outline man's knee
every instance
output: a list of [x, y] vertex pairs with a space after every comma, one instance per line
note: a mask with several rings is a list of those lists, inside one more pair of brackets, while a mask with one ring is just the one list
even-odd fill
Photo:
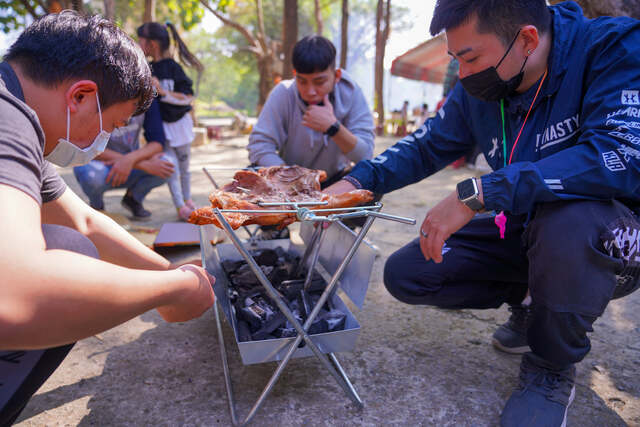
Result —
[[411, 264], [403, 252], [406, 247], [391, 255], [385, 263], [384, 272], [384, 284], [389, 293], [398, 300], [407, 304], [418, 305], [439, 305], [437, 300], [436, 293], [441, 287], [439, 281], [432, 278], [427, 274], [420, 275], [416, 274], [416, 266]]
[[109, 170], [103, 162], [95, 160], [86, 165], [78, 166], [73, 168], [74, 175], [83, 190], [93, 192], [98, 191], [104, 187]]
[[47, 224], [43, 224], [42, 229], [46, 244], [47, 250], [58, 249], [66, 250], [78, 253], [95, 258], [99, 259], [99, 254], [97, 249], [91, 240], [77, 231], [70, 228], [58, 225]]

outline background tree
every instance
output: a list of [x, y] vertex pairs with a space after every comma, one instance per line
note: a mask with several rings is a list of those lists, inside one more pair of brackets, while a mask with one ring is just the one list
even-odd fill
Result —
[[316, 24], [316, 34], [321, 35], [323, 34], [323, 20], [321, 11], [320, 0], [314, 0], [314, 13]]
[[384, 110], [383, 93], [384, 71], [384, 61], [386, 46], [389, 37], [390, 31], [391, 0], [378, 0], [377, 5], [375, 26], [376, 30], [375, 45], [376, 53], [375, 53], [374, 76], [374, 109], [377, 113], [377, 126], [378, 132], [384, 132]]
[[[274, 74], [276, 63], [279, 59], [277, 56], [278, 46], [272, 39], [267, 36], [265, 28], [262, 0], [255, 0], [255, 31], [253, 32], [247, 27], [232, 19], [219, 10], [211, 6], [207, 0], [200, 0], [202, 4], [227, 26], [228, 26], [239, 32], [246, 40], [247, 44], [246, 48], [256, 56], [259, 75], [258, 94], [258, 111], [262, 108], [271, 89], [274, 83]], [[279, 69], [282, 70], [281, 63]]]
[[345, 69], [347, 68], [348, 40], [348, 32], [349, 10], [349, 5], [348, 0], [341, 0], [341, 26], [340, 59], [340, 68]]
[[282, 32], [282, 42], [283, 64], [282, 79], [291, 79], [293, 76], [293, 69], [291, 61], [293, 48], [298, 39], [298, 0], [284, 0]]

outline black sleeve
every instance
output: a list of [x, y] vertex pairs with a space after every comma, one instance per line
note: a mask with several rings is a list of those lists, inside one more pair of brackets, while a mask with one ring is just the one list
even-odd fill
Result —
[[188, 95], [194, 95], [193, 87], [193, 83], [191, 79], [186, 75], [183, 69], [179, 64], [174, 62], [175, 66], [173, 71], [174, 87], [174, 91]]

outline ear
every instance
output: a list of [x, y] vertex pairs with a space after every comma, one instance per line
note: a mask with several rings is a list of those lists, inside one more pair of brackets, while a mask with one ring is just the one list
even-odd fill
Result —
[[339, 80], [340, 81], [342, 74], [342, 69], [340, 68], [336, 68], [335, 73], [335, 82], [336, 84]]
[[536, 27], [532, 25], [528, 25], [521, 28], [520, 38], [523, 42], [523, 51], [526, 56], [530, 56], [535, 50], [539, 45], [539, 35], [538, 31]]
[[96, 83], [90, 80], [81, 80], [72, 83], [65, 93], [65, 101], [71, 112], [77, 112], [82, 105], [89, 105], [88, 102], [95, 107], [97, 103], [95, 99], [97, 91], [97, 87]]

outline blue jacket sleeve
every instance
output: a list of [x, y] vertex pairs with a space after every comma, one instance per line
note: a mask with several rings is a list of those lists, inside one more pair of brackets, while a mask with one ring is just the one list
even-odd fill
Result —
[[145, 139], [149, 142], [158, 142], [164, 146], [166, 141], [160, 109], [159, 102], [156, 97], [151, 104], [151, 105], [145, 114], [143, 125]]
[[363, 187], [376, 193], [387, 193], [410, 184], [417, 182], [436, 172], [463, 155], [473, 146], [473, 140], [470, 131], [466, 124], [464, 112], [466, 108], [463, 101], [462, 88], [459, 84], [454, 90], [445, 104], [438, 112], [435, 117], [428, 119], [419, 129], [402, 139], [372, 160], [364, 160], [358, 163], [349, 175], [357, 180]]
[[536, 203], [578, 199], [601, 200], [618, 199], [640, 204], [640, 120], [628, 104], [637, 104], [636, 111], [640, 111], [640, 101], [638, 93], [640, 86], [640, 56], [638, 31], [623, 36], [609, 39], [607, 45], [590, 55], [591, 60], [586, 64], [588, 70], [584, 83], [583, 102], [580, 114], [581, 120], [581, 135], [575, 145], [535, 162], [519, 162], [481, 177], [486, 209], [507, 211], [517, 214], [530, 212]]

